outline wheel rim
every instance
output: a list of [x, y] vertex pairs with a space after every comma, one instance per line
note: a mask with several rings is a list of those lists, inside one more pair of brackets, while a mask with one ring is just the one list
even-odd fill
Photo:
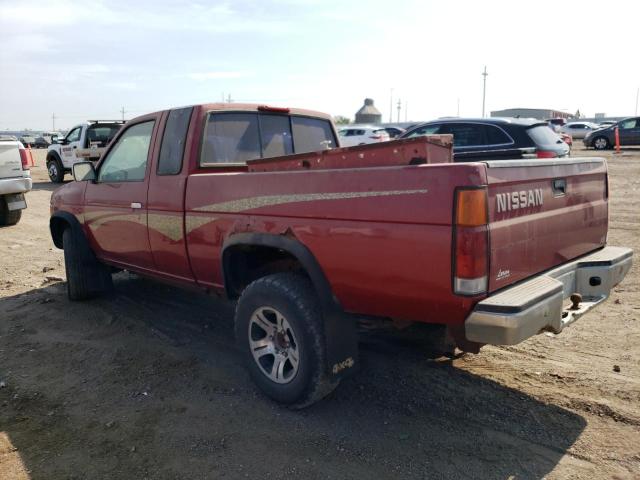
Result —
[[286, 318], [277, 310], [271, 307], [260, 307], [252, 315], [249, 322], [248, 332], [249, 346], [254, 360], [263, 374], [272, 381], [279, 384], [285, 384], [291, 382], [295, 377], [298, 371], [300, 358], [299, 353], [299, 345], [294, 332]]
[[594, 142], [595, 147], [598, 149], [603, 149], [606, 147], [607, 143], [606, 139], [599, 137]]
[[57, 177], [57, 168], [55, 164], [56, 163], [50, 163], [48, 169], [49, 175], [52, 179], [53, 178]]

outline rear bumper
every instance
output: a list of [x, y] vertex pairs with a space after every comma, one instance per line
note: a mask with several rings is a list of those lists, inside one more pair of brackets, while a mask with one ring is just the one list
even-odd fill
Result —
[[24, 193], [30, 191], [32, 188], [32, 179], [29, 177], [16, 177], [14, 178], [6, 178], [4, 179], [0, 178], [0, 195], [19, 193]]
[[[477, 304], [465, 323], [465, 335], [468, 340], [484, 344], [507, 345], [517, 344], [530, 337], [546, 330], [558, 333], [565, 327], [608, 298], [611, 289], [623, 280], [632, 265], [632, 250], [624, 247], [607, 247], [565, 264], [491, 296]], [[577, 309], [573, 309], [567, 298], [577, 292], [583, 297]]]

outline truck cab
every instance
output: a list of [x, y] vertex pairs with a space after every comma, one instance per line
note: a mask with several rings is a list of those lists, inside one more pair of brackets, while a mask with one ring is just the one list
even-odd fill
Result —
[[66, 173], [70, 173], [75, 163], [82, 161], [97, 161], [109, 143], [113, 139], [125, 121], [110, 121], [92, 120], [72, 127], [64, 138], [57, 138], [48, 148], [46, 164], [50, 180], [55, 183], [61, 183]]

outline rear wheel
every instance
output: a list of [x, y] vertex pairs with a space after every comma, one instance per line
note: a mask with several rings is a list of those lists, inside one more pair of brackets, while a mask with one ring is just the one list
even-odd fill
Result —
[[17, 210], [9, 211], [5, 198], [0, 197], [0, 226], [9, 226], [17, 224], [21, 218], [22, 210]]
[[605, 137], [601, 136], [597, 137], [593, 140], [593, 147], [598, 150], [604, 150], [609, 148], [610, 144], [609, 140]]
[[54, 158], [49, 158], [47, 161], [47, 168], [50, 180], [54, 183], [62, 183], [64, 179], [64, 169], [61, 163], [58, 159]]
[[325, 370], [325, 341], [322, 315], [319, 303], [310, 281], [305, 276], [289, 273], [278, 273], [261, 278], [251, 283], [244, 291], [238, 301], [235, 318], [235, 330], [237, 343], [246, 362], [252, 379], [265, 394], [278, 402], [300, 408], [307, 406], [323, 398], [337, 386], [337, 382], [330, 381]]
[[91, 250], [85, 237], [71, 228], [67, 228], [63, 234], [63, 244], [65, 265], [67, 280], [67, 292], [70, 300], [84, 300], [95, 296], [112, 288], [112, 280], [109, 268], [99, 262]]

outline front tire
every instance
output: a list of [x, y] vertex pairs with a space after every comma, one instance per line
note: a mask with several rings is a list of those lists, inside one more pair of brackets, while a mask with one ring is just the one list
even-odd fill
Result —
[[609, 149], [610, 147], [610, 143], [608, 139], [606, 137], [602, 136], [597, 136], [593, 141], [593, 145], [594, 149], [598, 150], [602, 150]]
[[9, 211], [5, 198], [0, 197], [0, 226], [11, 226], [17, 224], [21, 218], [22, 210], [17, 210]]
[[54, 183], [62, 183], [64, 179], [64, 169], [61, 162], [56, 158], [49, 158], [47, 161], [47, 168], [50, 180]]
[[85, 237], [71, 228], [67, 228], [63, 233], [63, 245], [65, 265], [67, 280], [67, 293], [70, 300], [75, 301], [91, 298], [112, 288], [112, 278], [108, 267], [99, 262], [91, 250]]
[[264, 393], [275, 401], [298, 408], [308, 406], [326, 396], [337, 386], [337, 382], [329, 381], [324, 362], [326, 357], [324, 327], [320, 305], [311, 283], [305, 276], [289, 273], [278, 273], [255, 280], [244, 291], [238, 301], [235, 317], [235, 328], [236, 340], [253, 380]]

